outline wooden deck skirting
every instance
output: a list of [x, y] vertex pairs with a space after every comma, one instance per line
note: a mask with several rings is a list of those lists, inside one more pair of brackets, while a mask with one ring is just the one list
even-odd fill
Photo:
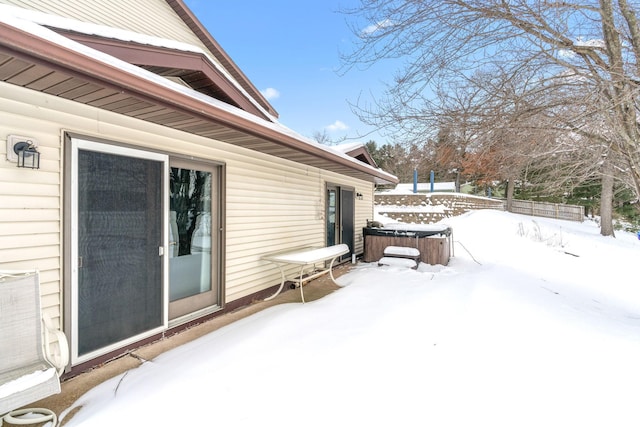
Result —
[[389, 246], [395, 246], [416, 247], [420, 252], [420, 261], [429, 264], [434, 265], [438, 264], [447, 265], [450, 257], [449, 244], [448, 239], [444, 237], [410, 238], [406, 237], [367, 236], [365, 240], [365, 250], [363, 258], [363, 262], [376, 262], [384, 256], [384, 249]]
[[418, 238], [417, 237], [395, 236], [365, 236], [363, 262], [376, 262], [384, 256], [384, 249], [389, 246], [414, 247], [420, 251], [420, 261], [432, 265], [440, 264], [447, 265], [450, 258], [450, 236], [446, 237], [434, 236]]

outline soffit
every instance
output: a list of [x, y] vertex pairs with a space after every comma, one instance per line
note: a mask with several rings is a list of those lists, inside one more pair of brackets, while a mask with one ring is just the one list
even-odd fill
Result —
[[0, 23], [0, 80], [5, 82], [109, 111], [201, 136], [210, 138], [311, 166], [369, 181], [394, 183], [398, 181], [391, 175], [309, 144], [279, 129], [275, 125], [246, 117], [228, 108], [221, 108], [193, 97], [186, 96], [162, 85], [142, 79], [116, 67], [101, 63], [74, 51], [14, 29], [10, 26]]
[[61, 23], [57, 18], [73, 20], [81, 24], [92, 24], [101, 27], [127, 31], [142, 35], [184, 43], [204, 49], [216, 63], [221, 65], [224, 69], [248, 95], [252, 100], [273, 117], [278, 117], [278, 113], [222, 48], [182, 0], [140, 0], [133, 2], [129, 0], [112, 0], [108, 2], [101, 0], [45, 0], [0, 0], [0, 5], [8, 4], [26, 10], [51, 16], [47, 22], [52, 25], [61, 25], [60, 29], [87, 28], [83, 25], [66, 27], [67, 23]]
[[83, 34], [61, 31], [53, 29], [57, 32], [84, 45], [145, 69], [163, 77], [176, 77], [181, 79], [190, 87], [199, 92], [249, 112], [264, 119], [271, 119], [258, 108], [218, 69], [203, 54], [157, 47], [130, 42], [126, 42]]

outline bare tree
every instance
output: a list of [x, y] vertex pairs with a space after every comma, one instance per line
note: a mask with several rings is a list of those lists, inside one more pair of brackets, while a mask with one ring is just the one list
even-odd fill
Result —
[[[453, 79], [468, 78], [481, 69], [498, 67], [506, 75], [516, 75], [526, 66], [539, 71], [540, 87], [566, 86], [568, 75], [574, 81], [591, 89], [585, 92], [598, 94], [598, 101], [585, 107], [578, 120], [555, 121], [556, 127], [576, 133], [588, 132], [589, 116], [607, 117], [609, 132], [589, 140], [607, 146], [622, 163], [616, 167], [640, 199], [640, 139], [637, 116], [637, 97], [640, 78], [640, 31], [637, 20], [637, 4], [622, 0], [553, 1], [548, 0], [362, 0], [359, 7], [345, 12], [366, 20], [369, 25], [364, 31], [361, 27], [353, 28], [360, 41], [353, 51], [343, 56], [345, 70], [354, 65], [371, 64], [385, 58], [405, 57], [406, 67], [398, 73], [388, 88], [387, 97], [368, 105], [360, 103], [356, 104], [363, 118], [380, 127], [394, 127], [398, 134], [423, 133], [433, 128], [433, 116], [426, 121], [421, 113], [433, 104], [434, 87], [447, 87]], [[558, 116], [551, 107], [548, 111], [548, 123]]]
[[314, 131], [312, 135], [312, 139], [316, 141], [317, 143], [325, 145], [333, 145], [337, 144], [337, 141], [334, 141], [331, 137], [327, 132], [328, 131], [325, 130], [321, 131]]

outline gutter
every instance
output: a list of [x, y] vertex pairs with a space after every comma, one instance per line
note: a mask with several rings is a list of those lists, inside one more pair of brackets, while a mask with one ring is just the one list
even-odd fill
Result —
[[335, 163], [391, 183], [398, 183], [397, 177], [311, 141], [303, 139], [293, 131], [279, 124], [265, 121], [251, 114], [169, 81], [162, 77], [78, 43], [42, 26], [29, 21], [13, 18], [17, 23], [13, 25], [0, 18], [0, 37], [1, 43], [16, 52], [35, 58], [40, 63], [48, 65], [52, 64], [61, 71], [116, 88], [123, 93], [129, 92], [137, 97], [209, 120], [246, 134]]

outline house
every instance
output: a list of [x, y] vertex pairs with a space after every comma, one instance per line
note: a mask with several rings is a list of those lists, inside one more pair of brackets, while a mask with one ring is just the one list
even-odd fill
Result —
[[42, 286], [42, 307], [69, 338], [71, 354], [70, 373], [82, 371], [137, 346], [268, 295], [280, 282], [279, 270], [260, 259], [265, 253], [307, 245], [347, 244], [356, 255], [364, 250], [360, 230], [372, 216], [375, 184], [397, 184], [396, 177], [344, 153], [308, 140], [278, 123], [276, 111], [245, 76], [181, 0], [112, 0], [107, 4], [100, 0], [0, 0], [0, 179], [0, 269], [39, 269]]

